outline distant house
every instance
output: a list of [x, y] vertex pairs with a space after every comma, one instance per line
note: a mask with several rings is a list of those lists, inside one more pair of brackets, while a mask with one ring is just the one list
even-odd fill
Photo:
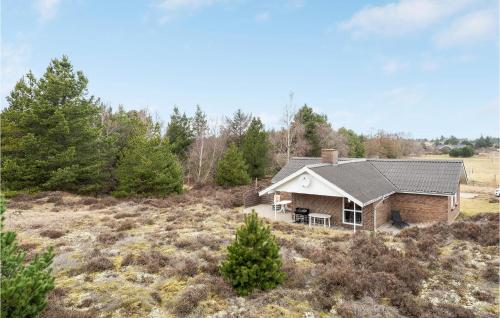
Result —
[[445, 144], [441, 144], [437, 146], [436, 149], [442, 153], [448, 153], [453, 149], [462, 148], [468, 146], [464, 144], [451, 145]]
[[460, 183], [467, 182], [467, 177], [462, 160], [436, 160], [360, 159], [338, 158], [338, 152], [333, 149], [322, 149], [322, 157], [314, 158], [300, 157], [294, 158], [276, 174], [272, 180], [272, 185], [258, 193], [262, 195], [278, 192], [291, 194], [292, 208], [306, 208], [313, 212], [331, 215], [331, 224], [351, 228], [355, 225], [360, 229], [372, 230], [389, 221], [392, 210], [398, 210], [405, 221], [412, 223], [443, 221], [451, 222], [458, 216], [460, 208]]

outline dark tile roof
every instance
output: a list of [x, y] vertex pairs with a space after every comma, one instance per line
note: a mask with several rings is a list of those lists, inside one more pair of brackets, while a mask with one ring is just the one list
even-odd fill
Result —
[[295, 158], [291, 158], [289, 162], [272, 178], [272, 183], [278, 182], [291, 174], [307, 165], [316, 164], [321, 163], [321, 158], [311, 157], [293, 157]]
[[373, 165], [366, 161], [358, 161], [335, 165], [328, 165], [315, 167], [311, 167], [312, 170], [363, 203], [367, 204], [381, 197], [395, 192], [398, 189], [382, 175]]
[[338, 165], [321, 165], [321, 158], [296, 157], [290, 160], [272, 179], [273, 183], [278, 182], [306, 165], [314, 171], [343, 190], [364, 203], [371, 201], [389, 193], [394, 192], [428, 193], [433, 194], [454, 194], [457, 190], [457, 186], [464, 173], [462, 160], [415, 160], [377, 159], [357, 160], [346, 158], [341, 158]]
[[455, 193], [463, 172], [463, 162], [460, 160], [397, 160], [369, 159], [368, 161], [393, 183], [399, 190], [398, 192], [432, 193], [439, 194], [451, 194]]
[[[279, 181], [307, 165], [321, 164], [321, 157], [292, 157], [288, 163], [272, 178], [271, 182], [274, 183]], [[352, 160], [352, 158], [339, 158], [338, 161], [341, 162]]]

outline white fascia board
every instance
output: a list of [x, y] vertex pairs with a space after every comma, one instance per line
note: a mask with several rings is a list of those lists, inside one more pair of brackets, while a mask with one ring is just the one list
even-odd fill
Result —
[[279, 181], [271, 185], [263, 190], [259, 192], [259, 196], [269, 193], [276, 188], [281, 185], [285, 183], [299, 175], [306, 171], [305, 168], [307, 167], [302, 167], [302, 168], [293, 173]]
[[384, 200], [385, 199], [391, 195], [397, 192], [395, 191], [388, 193], [381, 196], [375, 199], [373, 199], [365, 203], [365, 206], [367, 206], [380, 200]]
[[396, 191], [396, 193], [407, 194], [423, 195], [440, 196], [450, 196], [455, 194], [457, 192], [453, 193], [436, 193], [424, 192], [420, 192], [402, 191]]
[[364, 204], [361, 201], [355, 198], [351, 195], [345, 191], [324, 178], [312, 170], [307, 166], [305, 166], [290, 175], [259, 192], [259, 196], [269, 193], [281, 185], [289, 181], [305, 172], [306, 172], [318, 179], [321, 182], [335, 191], [341, 193], [345, 197], [354, 202], [363, 208]]

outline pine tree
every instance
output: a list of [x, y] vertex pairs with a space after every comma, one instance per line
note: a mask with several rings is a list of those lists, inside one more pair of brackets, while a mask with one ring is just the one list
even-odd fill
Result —
[[8, 318], [13, 318], [36, 317], [46, 307], [46, 296], [54, 287], [54, 279], [51, 274], [50, 266], [54, 255], [51, 249], [37, 256], [30, 262], [26, 264], [26, 253], [21, 250], [17, 244], [16, 239], [16, 233], [11, 231], [4, 231], [4, 221], [5, 203], [3, 197], [0, 197], [0, 242], [1, 264], [1, 287], [0, 291], [1, 307], [1, 317]]
[[242, 185], [249, 184], [251, 180], [247, 172], [248, 168], [246, 164], [242, 154], [239, 150], [235, 144], [231, 144], [226, 151], [223, 158], [219, 162], [216, 171], [216, 183], [223, 186], [229, 186]]
[[191, 126], [191, 120], [187, 117], [185, 113], [181, 114], [177, 106], [175, 106], [168, 125], [166, 134], [168, 138], [171, 145], [171, 149], [174, 154], [178, 156], [180, 160], [184, 160], [187, 154], [187, 150], [193, 141], [193, 132]]
[[7, 98], [8, 107], [2, 111], [1, 119], [2, 175], [2, 188], [10, 190], [36, 189], [87, 192], [105, 191], [106, 181], [111, 178], [104, 168], [109, 157], [102, 134], [99, 101], [87, 96], [87, 79], [82, 72], [74, 72], [71, 64], [67, 57], [52, 60], [42, 77], [38, 79], [30, 72], [16, 84], [14, 89]]
[[124, 151], [123, 156], [119, 161], [116, 169], [116, 173], [118, 184], [115, 195], [122, 196], [133, 194], [141, 194], [166, 195], [174, 192], [178, 193], [182, 192], [183, 180], [182, 169], [176, 157], [172, 154], [168, 141], [161, 138], [159, 124], [154, 127], [151, 137], [146, 134], [137, 136], [131, 141], [129, 145]]
[[239, 295], [249, 295], [256, 289], [267, 290], [275, 288], [284, 281], [284, 274], [281, 269], [282, 263], [281, 257], [279, 253], [279, 247], [269, 227], [264, 225], [263, 221], [259, 219], [254, 210], [253, 212], [245, 217], [245, 223], [237, 232], [235, 240], [228, 248], [228, 254], [226, 260], [221, 264], [220, 271], [225, 278], [230, 281], [233, 287]]
[[192, 171], [195, 177], [195, 183], [200, 184], [202, 180], [203, 161], [205, 154], [205, 139], [209, 128], [206, 115], [201, 109], [198, 104], [196, 111], [192, 121], [193, 132], [195, 137], [195, 141], [192, 148], [191, 155], [189, 159], [196, 161], [195, 165], [190, 165], [194, 167], [194, 171]]
[[238, 109], [231, 118], [227, 117], [225, 119], [226, 123], [225, 132], [227, 136], [227, 140], [228, 144], [235, 143], [239, 147], [241, 144], [244, 136], [247, 130], [252, 119], [252, 114], [246, 114], [240, 109]]
[[305, 104], [304, 106], [299, 109], [295, 116], [294, 121], [304, 126], [304, 138], [307, 140], [309, 147], [308, 151], [306, 155], [309, 156], [319, 156], [321, 152], [321, 142], [320, 137], [317, 131], [318, 125], [327, 123], [327, 119], [326, 115], [322, 114], [315, 113], [312, 108]]
[[346, 138], [347, 142], [347, 146], [349, 147], [348, 156], [350, 157], [357, 158], [361, 158], [365, 156], [365, 151], [363, 142], [361, 137], [354, 132], [353, 130], [342, 127], [338, 131], [339, 134]]
[[252, 178], [263, 177], [266, 173], [266, 169], [269, 165], [270, 158], [269, 157], [269, 143], [267, 134], [260, 119], [258, 118], [254, 118], [251, 123], [245, 134], [241, 145], [241, 149], [244, 158], [248, 166], [248, 173]]

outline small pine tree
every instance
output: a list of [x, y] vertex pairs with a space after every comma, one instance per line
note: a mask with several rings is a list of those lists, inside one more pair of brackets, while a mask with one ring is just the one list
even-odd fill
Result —
[[224, 186], [232, 186], [249, 184], [251, 180], [247, 172], [248, 168], [246, 164], [242, 154], [235, 144], [231, 144], [226, 151], [223, 158], [219, 161], [217, 166], [216, 173], [216, 184]]
[[35, 257], [35, 259], [28, 263], [25, 262], [26, 253], [21, 250], [17, 244], [16, 239], [16, 233], [11, 231], [4, 232], [4, 219], [5, 203], [2, 196], [0, 199], [0, 228], [1, 268], [1, 288], [0, 292], [1, 306], [1, 317], [8, 318], [21, 318], [36, 317], [46, 306], [46, 294], [54, 288], [54, 279], [51, 274], [50, 266], [54, 255], [51, 249]]
[[275, 288], [284, 281], [284, 274], [281, 269], [282, 263], [281, 257], [279, 253], [279, 247], [269, 227], [264, 225], [263, 221], [259, 219], [254, 210], [253, 212], [245, 217], [245, 223], [237, 232], [235, 241], [228, 248], [228, 255], [225, 261], [221, 264], [220, 271], [223, 276], [230, 281], [233, 287], [239, 295], [249, 295], [256, 289], [267, 290]]

